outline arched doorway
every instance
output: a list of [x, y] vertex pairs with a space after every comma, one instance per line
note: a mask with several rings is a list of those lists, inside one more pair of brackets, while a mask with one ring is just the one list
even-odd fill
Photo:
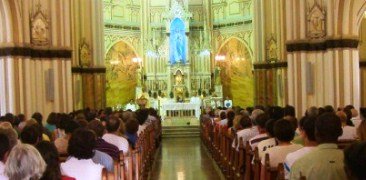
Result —
[[133, 62], [133, 58], [139, 57], [135, 51], [132, 46], [123, 41], [119, 41], [111, 47], [108, 51], [106, 55], [105, 63], [106, 67], [106, 94], [107, 106], [116, 107], [120, 107], [125, 104], [131, 99], [135, 99], [135, 89], [137, 85], [137, 70], [139, 67], [138, 63]]
[[228, 97], [232, 99], [234, 105], [238, 105], [242, 107], [253, 106], [254, 102], [254, 80], [252, 70], [252, 58], [250, 52], [247, 48], [243, 42], [236, 38], [231, 38], [224, 43], [218, 51], [218, 55], [225, 56], [225, 61], [220, 62], [216, 62], [216, 67], [220, 67], [221, 71], [220, 75], [221, 79], [221, 83], [223, 87], [223, 96]]

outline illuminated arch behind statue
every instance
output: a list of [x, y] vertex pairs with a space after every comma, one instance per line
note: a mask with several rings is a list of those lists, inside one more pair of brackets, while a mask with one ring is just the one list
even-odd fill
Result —
[[254, 79], [252, 71], [253, 67], [252, 60], [252, 55], [251, 51], [245, 43], [241, 40], [235, 37], [232, 37], [225, 41], [219, 49], [218, 52], [219, 55], [224, 55], [226, 58], [225, 62], [221, 62], [215, 66], [220, 66], [221, 70], [220, 76], [223, 89], [223, 96], [226, 97], [227, 96], [233, 100], [234, 105], [238, 105], [244, 107], [249, 106], [253, 106], [254, 102]]
[[170, 64], [173, 65], [179, 62], [183, 64], [187, 63], [186, 62], [186, 56], [187, 52], [186, 47], [187, 39], [185, 33], [185, 26], [184, 22], [180, 19], [179, 18], [175, 18], [172, 22], [170, 28]]
[[137, 75], [138, 65], [132, 61], [132, 58], [139, 57], [135, 50], [131, 45], [124, 41], [119, 41], [110, 48], [106, 54], [105, 60], [106, 70], [106, 94], [107, 106], [115, 107], [118, 105], [123, 105], [127, 103], [131, 99], [135, 99], [135, 89], [137, 85]]

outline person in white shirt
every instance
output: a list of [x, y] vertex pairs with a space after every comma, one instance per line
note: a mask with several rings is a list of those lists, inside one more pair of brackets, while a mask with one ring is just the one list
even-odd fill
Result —
[[96, 144], [96, 137], [93, 131], [86, 129], [78, 129], [74, 131], [69, 141], [68, 150], [69, 158], [63, 163], [61, 163], [61, 174], [65, 176], [72, 177], [78, 180], [100, 180], [102, 176], [103, 165], [94, 163], [92, 159], [94, 155], [94, 148]]
[[266, 132], [268, 137], [269, 138], [258, 143], [257, 148], [258, 146], [258, 152], [260, 160], [264, 156], [265, 152], [271, 148], [276, 146], [277, 144], [277, 142], [275, 138], [274, 137], [274, 129], [273, 131], [274, 123], [277, 121], [272, 119], [266, 122]]
[[228, 108], [232, 108], [233, 102], [232, 104], [232, 100], [230, 100], [228, 96], [227, 96], [224, 102], [224, 107]]
[[127, 153], [129, 150], [129, 144], [126, 138], [119, 136], [119, 132], [120, 124], [123, 123], [119, 118], [112, 116], [110, 116], [106, 123], [106, 125], [107, 133], [102, 136], [102, 140], [103, 139], [107, 142], [116, 146], [119, 150], [125, 152], [123, 153]]
[[[274, 125], [274, 133], [275, 137], [278, 142], [278, 145], [269, 149], [265, 154], [269, 154], [270, 166], [271, 167], [277, 167], [279, 163], [283, 163], [287, 155], [292, 152], [299, 150], [303, 146], [299, 145], [290, 143], [293, 139], [295, 134], [294, 129], [292, 125], [289, 121], [282, 119], [277, 121], [276, 121]], [[265, 158], [262, 158], [261, 161], [262, 166], [261, 171], [261, 179], [264, 179], [265, 173]]]
[[336, 114], [341, 120], [342, 124], [343, 133], [342, 134], [338, 139], [339, 140], [349, 140], [356, 139], [357, 137], [357, 135], [356, 128], [352, 126], [347, 125], [347, 116], [345, 112], [341, 111], [337, 111]]
[[199, 104], [201, 107], [201, 98], [197, 95], [199, 94], [195, 93], [194, 96], [193, 95], [190, 99], [190, 103], [195, 104]]
[[[244, 146], [244, 147], [246, 146], [246, 142], [250, 140], [250, 139], [256, 135], [256, 134], [252, 133], [254, 132], [252, 129], [252, 123], [251, 119], [247, 116], [240, 116], [239, 123], [239, 129], [241, 129], [237, 131], [237, 138], [239, 141], [241, 137], [242, 138]], [[232, 146], [234, 149], [235, 147], [238, 152], [239, 148], [239, 142], [236, 147], [235, 145], [235, 141], [233, 141]]]
[[249, 140], [249, 144], [250, 144], [252, 150], [254, 150], [260, 142], [269, 138], [267, 134], [265, 126], [267, 121], [269, 120], [269, 118], [268, 114], [261, 114], [256, 117], [255, 121], [257, 125], [256, 127], [258, 132], [258, 134]]
[[127, 105], [126, 103], [125, 110], [127, 110], [136, 111], [137, 107], [136, 109], [136, 104], [135, 104], [133, 99], [131, 99]]
[[300, 120], [299, 127], [300, 135], [304, 142], [305, 147], [302, 148], [294, 152], [290, 153], [287, 155], [284, 163], [285, 179], [289, 179], [291, 168], [291, 167], [295, 161], [299, 159], [314, 149], [317, 145], [317, 143], [315, 137], [315, 125], [316, 117], [309, 117], [305, 116]]
[[352, 116], [351, 120], [354, 125], [355, 128], [358, 128], [359, 124], [360, 125], [362, 121], [362, 119], [358, 117], [359, 115], [357, 110], [353, 108], [354, 109], [351, 109]]

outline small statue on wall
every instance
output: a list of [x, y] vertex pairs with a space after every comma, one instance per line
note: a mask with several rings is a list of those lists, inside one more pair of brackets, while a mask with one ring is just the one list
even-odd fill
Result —
[[41, 10], [41, 5], [42, 4], [38, 3], [36, 12], [32, 15], [31, 16], [30, 22], [31, 28], [31, 41], [32, 45], [39, 46], [47, 46], [50, 44], [49, 39], [49, 19]]
[[277, 47], [277, 43], [274, 35], [272, 34], [270, 38], [268, 39], [267, 44], [267, 61], [269, 62], [273, 62], [277, 61], [278, 57], [277, 52], [278, 48]]
[[307, 15], [307, 34], [308, 38], [312, 39], [316, 39], [325, 37], [326, 35], [325, 23], [326, 17], [326, 13], [320, 6], [316, 1], [312, 8], [309, 9]]
[[81, 40], [80, 49], [80, 65], [83, 66], [89, 67], [91, 64], [91, 53], [90, 53], [91, 51], [89, 45], [88, 43], [87, 45], [85, 38], [83, 38], [82, 42]]

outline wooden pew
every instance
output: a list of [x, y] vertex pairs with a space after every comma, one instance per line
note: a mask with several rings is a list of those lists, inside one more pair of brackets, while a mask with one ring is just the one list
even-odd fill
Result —
[[239, 149], [237, 156], [237, 158], [235, 164], [236, 168], [235, 166], [236, 171], [235, 176], [236, 179], [241, 179], [241, 178], [243, 174], [242, 169], [244, 167], [245, 159], [244, 161], [245, 155], [245, 151], [244, 146], [243, 139], [241, 136], [238, 140], [239, 148], [237, 149]]
[[105, 180], [117, 180], [113, 173], [108, 172], [105, 167], [104, 169], [103, 167], [102, 172], [102, 178], [100, 179]]
[[235, 132], [233, 139], [234, 143], [234, 147], [231, 147], [230, 165], [231, 166], [230, 175], [233, 178], [237, 177], [236, 176], [237, 167], [235, 166], [237, 165], [236, 160], [238, 159], [239, 153], [236, 149], [236, 146], [238, 146], [238, 143], [239, 141], [237, 137], [237, 135]]
[[254, 155], [252, 154], [254, 154], [249, 143], [249, 141], [246, 142], [245, 153], [245, 174], [244, 178], [245, 180], [249, 180], [253, 179], [252, 168], [252, 160]]
[[281, 163], [276, 167], [271, 167], [270, 165], [270, 161], [269, 154], [265, 154], [265, 174], [264, 176], [265, 180], [283, 180], [285, 179], [284, 168], [283, 163]]
[[260, 162], [258, 147], [256, 147], [254, 151], [253, 169], [254, 176], [253, 174], [254, 180], [258, 180], [260, 179], [261, 165], [261, 160]]
[[227, 179], [231, 179], [232, 178], [231, 165], [231, 156], [233, 155], [232, 148], [233, 137], [232, 136], [229, 132], [227, 128], [225, 128], [223, 132], [224, 137], [225, 141], [224, 148], [224, 154], [223, 152], [224, 158], [224, 163], [223, 161], [224, 167], [224, 171], [223, 171]]

